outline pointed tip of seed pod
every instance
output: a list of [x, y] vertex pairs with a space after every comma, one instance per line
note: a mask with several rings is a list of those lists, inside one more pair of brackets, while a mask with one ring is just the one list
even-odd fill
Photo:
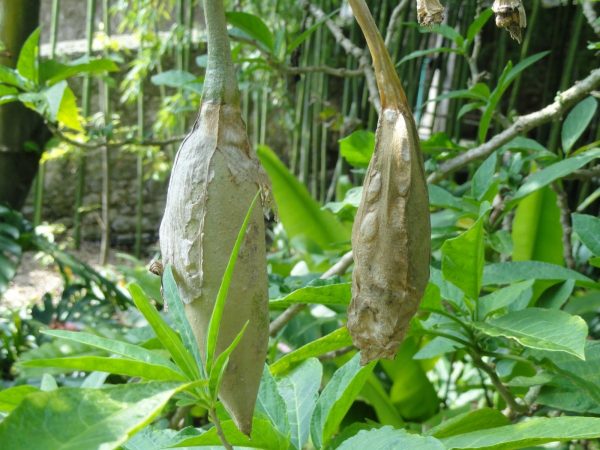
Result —
[[231, 414], [234, 422], [240, 432], [249, 437], [251, 437], [252, 427], [252, 416], [243, 415], [237, 414]]
[[388, 343], [385, 347], [379, 346], [370, 346], [360, 349], [361, 357], [360, 363], [363, 367], [373, 361], [381, 359], [387, 359], [391, 360], [395, 359], [397, 349], [400, 343], [395, 341], [391, 343]]
[[512, 39], [516, 40], [520, 45], [522, 38], [522, 30], [527, 26], [526, 12], [520, 0], [496, 0], [493, 5], [492, 9], [496, 16], [495, 22], [497, 27], [506, 29], [509, 33]]

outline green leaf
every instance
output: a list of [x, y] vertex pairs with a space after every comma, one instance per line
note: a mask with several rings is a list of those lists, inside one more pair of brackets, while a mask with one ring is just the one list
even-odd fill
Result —
[[548, 186], [543, 189], [535, 192], [524, 198], [518, 205], [513, 222], [512, 232], [513, 248], [513, 261], [528, 261], [533, 260], [546, 262], [563, 266], [564, 260], [562, 236], [563, 238], [563, 231], [560, 219], [560, 209], [558, 208], [556, 194]]
[[79, 356], [75, 357], [70, 357], [43, 359], [33, 359], [20, 362], [18, 366], [27, 367], [48, 367], [66, 369], [69, 371], [96, 371], [141, 378], [149, 380], [166, 381], [185, 381], [186, 377], [180, 372], [169, 367], [160, 365], [122, 358], [113, 358], [97, 356]]
[[398, 66], [410, 60], [429, 55], [439, 53], [455, 53], [459, 54], [463, 52], [459, 49], [446, 47], [437, 47], [433, 48], [413, 51], [402, 58], [397, 64]]
[[497, 160], [496, 152], [494, 152], [479, 166], [472, 179], [471, 190], [472, 196], [476, 199], [481, 201], [493, 183]]
[[572, 157], [560, 161], [530, 175], [520, 187], [515, 194], [515, 195], [508, 205], [512, 205], [518, 200], [548, 185], [558, 179], [566, 176], [597, 158], [600, 158], [600, 148], [595, 148]]
[[460, 343], [443, 337], [436, 337], [427, 343], [414, 355], [413, 359], [418, 360], [422, 360], [436, 358], [444, 354], [456, 351], [456, 349], [464, 347]]
[[487, 8], [481, 12], [477, 18], [470, 24], [468, 28], [466, 37], [468, 42], [472, 42], [477, 34], [479, 33], [485, 24], [486, 24], [493, 14], [492, 8]]
[[59, 123], [70, 129], [82, 132], [84, 131], [81, 122], [77, 105], [76, 98], [72, 90], [67, 86], [62, 97], [59, 110], [57, 114], [57, 119]]
[[383, 450], [401, 449], [412, 450], [445, 450], [444, 444], [435, 438], [422, 436], [415, 434], [410, 434], [401, 429], [395, 429], [389, 426], [386, 426], [378, 429], [364, 430], [360, 431], [354, 436], [344, 441], [338, 448], [338, 450], [374, 449]]
[[265, 49], [273, 53], [274, 49], [274, 37], [267, 25], [257, 16], [248, 13], [240, 12], [228, 12], [226, 15], [228, 22], [233, 26], [241, 30], [253, 39], [264, 46]]
[[508, 284], [531, 279], [544, 280], [567, 280], [571, 279], [581, 282], [582, 285], [596, 285], [591, 279], [575, 271], [556, 265], [542, 262], [532, 261], [521, 261], [517, 262], [508, 262], [489, 264], [485, 266], [483, 276], [483, 285], [487, 285]]
[[503, 316], [492, 319], [486, 322], [474, 322], [473, 326], [488, 335], [495, 337], [501, 336], [518, 341], [521, 345], [532, 348], [556, 352], [564, 352], [572, 354], [582, 359], [585, 358], [584, 348], [588, 330], [586, 322], [578, 316], [573, 316], [563, 311], [538, 308], [528, 308], [520, 311], [511, 312]]
[[28, 395], [35, 392], [39, 392], [39, 389], [33, 386], [29, 385], [21, 385], [17, 386], [14, 386], [0, 391], [0, 412], [8, 413], [15, 409]]
[[26, 40], [21, 49], [17, 63], [17, 72], [24, 78], [30, 80], [33, 84], [37, 85], [39, 80], [38, 60], [40, 28], [36, 28]]
[[331, 212], [321, 210], [319, 205], [309, 194], [307, 188], [296, 179], [274, 153], [267, 146], [259, 146], [257, 152], [263, 166], [267, 172], [271, 181], [280, 219], [289, 237], [301, 236], [325, 249], [333, 244], [350, 242], [350, 230], [342, 225]]
[[439, 34], [452, 41], [456, 43], [457, 47], [462, 48], [464, 41], [464, 39], [460, 33], [450, 26], [446, 25], [434, 25], [430, 27], [420, 27], [419, 30], [422, 33], [429, 33], [431, 32]]
[[316, 405], [322, 376], [322, 367], [320, 362], [315, 358], [309, 358], [284, 377], [278, 380], [277, 387], [285, 404], [287, 412], [286, 413], [291, 433], [291, 443], [298, 449], [302, 449], [308, 440], [311, 418]]
[[[228, 261], [217, 295], [214, 306], [208, 325], [208, 330], [206, 339], [206, 371], [210, 374], [214, 362], [217, 357], [216, 350], [223, 313], [233, 275], [240, 250], [245, 238], [247, 229], [252, 216], [253, 211], [260, 196], [260, 190], [256, 192], [242, 223]], [[242, 336], [238, 335], [236, 339]]]
[[[405, 424], [400, 415], [398, 409], [396, 408], [381, 381], [374, 373], [371, 373], [367, 379], [360, 394], [360, 398], [373, 407], [377, 417], [378, 422], [384, 425], [390, 425], [396, 427], [401, 427]], [[339, 438], [339, 434], [336, 438]]]
[[506, 416], [499, 411], [491, 408], [483, 408], [471, 411], [455, 416], [428, 430], [426, 434], [440, 439], [462, 434], [478, 430], [488, 429], [508, 425], [510, 422]]
[[116, 448], [154, 419], [177, 390], [178, 384], [170, 383], [143, 383], [139, 384], [128, 384], [102, 389], [63, 388], [48, 392], [39, 392], [28, 395], [21, 403], [0, 425], [0, 441], [12, 450], [25, 450], [38, 449], [85, 450], [111, 449]]
[[197, 81], [197, 77], [188, 71], [178, 70], [171, 70], [165, 71], [152, 76], [151, 79], [152, 84], [159, 86], [166, 86], [176, 88], [181, 88], [191, 83], [195, 83]]
[[271, 373], [276, 376], [286, 373], [296, 364], [309, 358], [314, 357], [352, 345], [352, 341], [346, 327], [344, 326], [325, 336], [311, 342], [284, 356], [270, 365]]
[[51, 122], [56, 122], [58, 114], [65, 90], [67, 88], [67, 84], [64, 80], [63, 82], [56, 84], [49, 88], [43, 91], [48, 107], [48, 116]]
[[63, 330], [45, 330], [41, 333], [61, 339], [81, 343], [85, 345], [103, 350], [112, 354], [119, 355], [129, 359], [147, 363], [166, 367], [178, 371], [178, 369], [172, 362], [156, 353], [143, 347], [114, 339], [99, 336], [84, 332], [75, 332]]
[[366, 167], [368, 166], [375, 149], [375, 135], [373, 132], [362, 130], [358, 130], [339, 140], [340, 153], [346, 160], [350, 164], [355, 167]]
[[[252, 424], [252, 436], [251, 438], [240, 432], [234, 422], [230, 420], [223, 421], [221, 424], [224, 434], [231, 445], [235, 447], [253, 448], [269, 450], [288, 450], [289, 446], [289, 442], [287, 438], [279, 433], [271, 424], [268, 420], [264, 419], [254, 418]], [[217, 446], [217, 448], [222, 448], [222, 444], [215, 427], [214, 427], [199, 436], [184, 438], [171, 447], [196, 447]]]
[[[24, 87], [24, 82], [16, 71], [6, 66], [0, 64], [0, 83], [9, 85], [15, 87]], [[7, 95], [10, 93], [2, 93], [2, 95]]]
[[181, 299], [177, 285], [175, 281], [171, 265], [167, 265], [163, 273], [162, 277], [163, 293], [169, 309], [168, 313], [172, 320], [177, 332], [178, 332], [187, 351], [193, 355], [197, 365], [203, 370], [203, 366], [197, 342], [190, 325], [185, 314], [183, 303]]
[[115, 62], [109, 59], [104, 58], [90, 59], [85, 56], [74, 61], [69, 62], [65, 64], [55, 60], [45, 60], [40, 63], [40, 84], [44, 84], [50, 86], [69, 78], [86, 74], [93, 75], [98, 75], [107, 72], [117, 72], [119, 69]]
[[291, 43], [287, 46], [286, 53], [289, 55], [323, 24], [328, 20], [335, 15], [339, 13], [339, 8], [338, 8], [322, 18], [309, 28], [304, 31], [299, 35], [293, 39]]
[[351, 283], [337, 283], [333, 284], [320, 286], [307, 286], [299, 289], [283, 297], [277, 299], [271, 300], [269, 306], [272, 308], [286, 308], [293, 304], [320, 304], [330, 306], [345, 306], [349, 305], [351, 297]]
[[223, 352], [219, 354], [210, 368], [206, 368], [209, 374], [209, 388], [213, 398], [216, 401], [221, 384], [231, 353], [236, 349], [244, 334], [249, 323], [249, 321], [247, 321], [231, 343]]
[[468, 433], [447, 438], [441, 440], [448, 450], [459, 449], [465, 449], [508, 450], [524, 448], [556, 441], [563, 441], [585, 439], [592, 439], [600, 437], [600, 418], [576, 417], [556, 417], [552, 418], [535, 418], [516, 424]]
[[482, 282], [484, 262], [484, 231], [483, 224], [484, 216], [482, 216], [465, 232], [455, 238], [446, 240], [442, 246], [442, 271], [444, 278], [460, 288], [466, 295], [472, 299], [478, 298]]
[[526, 280], [495, 291], [483, 297], [480, 297], [477, 303], [478, 314], [478, 318], [483, 320], [491, 313], [506, 307], [525, 296], [527, 304], [531, 298], [533, 293], [532, 288], [535, 280]]
[[256, 412], [261, 413], [269, 419], [273, 425], [282, 435], [287, 436], [290, 434], [290, 423], [288, 417], [288, 411], [286, 406], [286, 402], [282, 396], [275, 380], [272, 376], [267, 365], [265, 365], [260, 385], [256, 403]]
[[336, 371], [319, 398], [311, 421], [311, 436], [314, 444], [318, 449], [327, 444], [336, 431], [350, 407], [356, 398], [374, 367], [375, 362], [369, 364], [364, 367], [360, 365], [360, 354], [356, 354], [353, 358]]
[[572, 214], [573, 230], [577, 235], [583, 244], [596, 256], [600, 255], [600, 219], [591, 215], [577, 214]]
[[193, 380], [199, 378], [199, 370], [191, 353], [187, 351], [178, 335], [160, 316], [158, 312], [150, 303], [147, 297], [141, 288], [136, 284], [130, 284], [129, 289], [136, 306], [144, 316], [165, 348], [169, 351], [173, 360], [177, 365], [189, 378]]
[[589, 96], [576, 105], [569, 113], [563, 123], [561, 137], [563, 150], [565, 154], [569, 153], [573, 146], [589, 125], [595, 114], [598, 106], [597, 100], [593, 97]]

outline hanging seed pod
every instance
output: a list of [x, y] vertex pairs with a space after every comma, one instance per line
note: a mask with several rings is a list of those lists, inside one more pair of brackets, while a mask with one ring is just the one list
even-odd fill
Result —
[[526, 17], [526, 13], [521, 0], [495, 0], [492, 6], [492, 9], [496, 16], [496, 26], [500, 28], [505, 28], [510, 34], [510, 36], [520, 44], [522, 37], [522, 29], [526, 28], [527, 22]]
[[[165, 212], [160, 231], [160, 240], [163, 263], [172, 265], [185, 307], [185, 311], [205, 361], [208, 325], [225, 269], [239, 231], [257, 190], [261, 190], [263, 206], [267, 206], [270, 190], [267, 177], [249, 144], [246, 128], [241, 115], [238, 89], [230, 49], [222, 0], [204, 0], [204, 9], [207, 25], [208, 47], [208, 63], [202, 102], [197, 122], [178, 150], [170, 180]], [[254, 208], [233, 274], [219, 330], [216, 355], [226, 349], [248, 321], [248, 325], [241, 341], [230, 357], [219, 392], [219, 398], [242, 432], [250, 434], [254, 408], [267, 350], [269, 322], [264, 220], [261, 208]]]
[[418, 21], [421, 26], [432, 26], [437, 24], [441, 24], [444, 18], [444, 14], [445, 10], [444, 6], [437, 0], [417, 0], [417, 15]]
[[424, 169], [415, 122], [399, 79], [374, 21], [364, 0], [349, 0], [356, 18], [367, 40], [372, 56], [382, 104], [376, 136], [376, 149], [367, 171], [361, 200], [354, 223], [352, 237], [354, 261], [352, 300], [348, 313], [348, 328], [354, 343], [361, 351], [361, 364], [380, 358], [393, 358], [418, 307], [429, 277], [430, 247], [430, 224], [428, 196]]

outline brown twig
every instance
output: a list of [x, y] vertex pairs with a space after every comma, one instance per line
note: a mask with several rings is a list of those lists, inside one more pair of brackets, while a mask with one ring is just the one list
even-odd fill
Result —
[[[269, 329], [270, 336], [275, 336], [280, 330], [300, 312], [308, 305], [305, 304], [294, 304], [288, 308], [271, 323]], [[320, 279], [326, 279], [337, 275], [341, 275], [346, 272], [346, 271], [353, 261], [352, 252], [350, 251], [343, 255], [341, 259], [324, 273], [320, 277]]]
[[433, 172], [428, 178], [428, 183], [434, 183], [442, 179], [447, 175], [463, 167], [472, 162], [486, 157], [506, 143], [510, 142], [513, 138], [534, 128], [558, 118], [574, 105], [588, 95], [600, 85], [600, 69], [595, 69], [587, 77], [557, 96], [555, 101], [540, 110], [517, 118], [512, 125], [486, 142], [451, 159], [441, 164], [437, 171]]
[[410, 0], [402, 0], [393, 10], [388, 23], [385, 39], [385, 46], [389, 49], [394, 38], [396, 33], [396, 25], [399, 19], [401, 14], [408, 5]]
[[568, 268], [575, 269], [576, 264], [573, 255], [572, 243], [571, 242], [572, 228], [569, 205], [568, 204], [568, 197], [560, 181], [557, 181], [551, 185], [557, 196], [557, 202], [560, 212], [560, 221], [562, 228], [562, 233], [563, 251], [565, 262]]

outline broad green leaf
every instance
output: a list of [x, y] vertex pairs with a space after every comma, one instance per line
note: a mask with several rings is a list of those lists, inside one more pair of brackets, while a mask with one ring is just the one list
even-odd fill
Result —
[[278, 206], [278, 213], [282, 223], [289, 237], [302, 236], [323, 248], [327, 248], [334, 244], [350, 242], [350, 230], [343, 226], [331, 212], [321, 210], [320, 206], [310, 195], [306, 187], [297, 180], [273, 152], [272, 150], [265, 146], [259, 146], [257, 152], [263, 166], [266, 170], [272, 183], [274, 197]]
[[27, 395], [37, 392], [39, 392], [39, 389], [33, 386], [29, 385], [20, 385], [18, 386], [14, 386], [0, 391], [0, 412], [10, 412], [16, 408], [23, 400]]
[[556, 194], [548, 186], [524, 198], [519, 204], [516, 210], [512, 230], [513, 252], [513, 261], [528, 261], [532, 260], [541, 261], [558, 265], [563, 265], [564, 260], [562, 239], [563, 231], [560, 219], [560, 209], [558, 208]]
[[463, 290], [466, 295], [472, 299], [478, 298], [482, 282], [484, 262], [484, 231], [483, 224], [484, 216], [482, 216], [465, 232], [455, 238], [446, 240], [442, 246], [442, 271], [444, 278]]
[[59, 82], [75, 76], [80, 76], [85, 74], [96, 75], [106, 72], [117, 72], [119, 69], [115, 62], [109, 59], [100, 58], [91, 60], [85, 56], [74, 61], [69, 62], [65, 64], [53, 59], [49, 60], [45, 60], [40, 63], [40, 84], [44, 84], [50, 86]]
[[395, 449], [400, 450], [445, 450], [444, 444], [435, 438], [422, 436], [415, 434], [410, 434], [401, 429], [395, 429], [389, 426], [386, 426], [381, 428], [377, 429], [359, 431], [356, 435], [343, 442], [338, 448], [338, 450], [351, 450], [364, 449], [391, 450]]
[[351, 283], [338, 283], [322, 286], [307, 286], [299, 289], [283, 297], [276, 299], [270, 301], [269, 308], [286, 308], [293, 304], [315, 304], [346, 306], [350, 303], [351, 295]]
[[[226, 420], [221, 423], [222, 428], [225, 435], [230, 444], [236, 448], [242, 447], [247, 448], [254, 448], [268, 450], [288, 450], [289, 446], [289, 441], [286, 437], [281, 435], [271, 424], [269, 420], [264, 419], [254, 418], [252, 424], [252, 436], [251, 438], [240, 432], [235, 424], [232, 420]], [[184, 447], [198, 447], [217, 446], [221, 449], [221, 441], [218, 435], [215, 426], [209, 430], [198, 436], [184, 438], [175, 444], [171, 444], [173, 448]]]
[[597, 158], [600, 158], [600, 148], [595, 148], [553, 164], [545, 168], [530, 175], [520, 187], [515, 194], [515, 195], [508, 205], [512, 205], [518, 200], [548, 185], [558, 179], [566, 176]]
[[197, 81], [197, 77], [191, 73], [186, 71], [173, 69], [171, 70], [165, 71], [152, 76], [151, 79], [152, 84], [159, 86], [165, 86], [177, 88], [181, 88], [189, 84]]
[[197, 379], [199, 375], [199, 370], [191, 353], [187, 351], [178, 335], [162, 318], [154, 307], [150, 303], [142, 289], [137, 284], [130, 284], [129, 289], [136, 306], [144, 316], [165, 348], [169, 351], [173, 360], [182, 371], [191, 379]]
[[483, 276], [483, 286], [489, 285], [508, 284], [531, 279], [544, 280], [567, 280], [572, 279], [581, 284], [595, 286], [596, 284], [589, 278], [575, 271], [563, 267], [548, 263], [535, 261], [520, 261], [516, 262], [508, 262], [489, 264], [485, 266]]
[[590, 96], [577, 104], [569, 113], [563, 123], [561, 136], [562, 140], [562, 145], [564, 153], [568, 154], [573, 146], [589, 125], [595, 114], [598, 106], [597, 100], [594, 97]]
[[58, 122], [70, 129], [83, 132], [83, 128], [81, 122], [75, 96], [72, 90], [67, 86], [62, 97], [62, 100], [57, 115]]
[[440, 356], [444, 354], [452, 352], [459, 348], [463, 347], [460, 343], [443, 337], [436, 337], [424, 345], [413, 357], [413, 359], [418, 360], [422, 360], [435, 358]]
[[600, 437], [600, 418], [578, 417], [556, 417], [552, 418], [535, 418], [515, 424], [453, 436], [442, 440], [447, 450], [462, 449], [509, 450], [524, 448], [556, 441], [563, 441], [583, 439], [592, 439]]
[[[181, 433], [188, 433], [189, 428], [179, 431], [167, 428], [165, 430], [151, 425], [143, 429], [137, 433], [121, 447], [124, 450], [162, 450], [170, 448], [174, 444], [181, 440]], [[198, 434], [194, 428], [193, 431], [196, 435]], [[202, 450], [210, 450], [212, 449], [205, 448]]]
[[203, 366], [197, 342], [190, 325], [187, 319], [177, 285], [175, 281], [171, 265], [168, 265], [164, 270], [162, 278], [163, 292], [164, 297], [167, 302], [169, 308], [168, 313], [172, 319], [177, 332], [178, 332], [187, 351], [194, 355], [197, 366], [203, 369]]
[[[217, 356], [216, 351], [223, 313], [233, 275], [240, 250], [245, 238], [247, 229], [252, 216], [253, 211], [260, 196], [260, 190], [256, 192], [242, 223], [228, 261], [217, 295], [211, 316], [208, 325], [208, 330], [206, 340], [206, 369], [209, 374]], [[231, 345], [227, 342], [228, 350]], [[248, 326], [246, 322], [244, 329]]]
[[524, 346], [536, 349], [558, 352], [566, 352], [583, 359], [585, 358], [584, 349], [588, 330], [586, 322], [578, 316], [574, 316], [562, 311], [539, 308], [528, 308], [520, 311], [511, 312], [503, 316], [492, 319], [486, 322], [478, 322], [472, 323], [477, 329], [488, 335], [496, 337], [500, 336], [515, 340]]
[[358, 130], [339, 140], [339, 145], [340, 153], [346, 160], [350, 164], [355, 167], [366, 167], [368, 166], [375, 149], [375, 135], [373, 132], [362, 130]]
[[38, 61], [39, 46], [40, 28], [36, 28], [27, 39], [23, 45], [18, 59], [16, 68], [18, 73], [24, 78], [31, 81], [33, 84], [37, 85], [39, 80]]
[[513, 284], [501, 289], [499, 289], [485, 296], [479, 298], [477, 304], [478, 318], [482, 320], [486, 318], [491, 313], [508, 306], [523, 296], [525, 296], [527, 304], [531, 298], [533, 293], [532, 288], [535, 280], [527, 280]]
[[384, 425], [390, 425], [396, 427], [401, 427], [405, 424], [400, 415], [398, 410], [391, 400], [391, 399], [379, 378], [372, 372], [367, 379], [360, 394], [361, 399], [372, 406], [376, 414], [378, 422]]
[[[15, 87], [23, 87], [24, 83], [18, 73], [14, 70], [6, 66], [0, 64], [0, 83]], [[2, 93], [2, 95], [8, 95], [8, 93]]]
[[322, 367], [320, 362], [315, 358], [309, 358], [287, 375], [277, 381], [277, 387], [282, 398], [285, 403], [287, 419], [291, 433], [291, 441], [297, 449], [302, 449], [308, 440], [311, 418], [316, 405], [322, 376]]
[[113, 354], [122, 356], [129, 359], [156, 365], [161, 365], [174, 370], [178, 372], [178, 368], [169, 360], [158, 354], [140, 346], [110, 338], [106, 338], [85, 332], [75, 332], [63, 330], [45, 330], [41, 333], [61, 339], [81, 343], [88, 346], [100, 349]]
[[365, 366], [360, 366], [360, 354], [357, 353], [354, 357], [335, 372], [332, 378], [325, 387], [318, 400], [311, 421], [311, 438], [317, 448], [326, 445], [336, 431], [350, 407], [356, 398], [374, 367], [375, 361]]
[[510, 424], [510, 420], [499, 411], [491, 408], [484, 407], [455, 416], [428, 430], [426, 434], [441, 439], [474, 431], [498, 427]]
[[48, 88], [43, 91], [48, 107], [48, 116], [51, 122], [55, 122], [57, 119], [57, 117], [63, 97], [65, 89], [67, 88], [67, 83], [63, 81]]
[[286, 406], [286, 402], [278, 390], [278, 386], [275, 380], [272, 376], [267, 365], [265, 365], [256, 402], [256, 412], [261, 413], [268, 418], [276, 429], [284, 436], [290, 435], [290, 424]]
[[487, 8], [481, 12], [477, 18], [470, 24], [468, 28], [466, 37], [469, 42], [474, 40], [475, 36], [479, 33], [485, 24], [486, 24], [493, 14], [492, 8]]
[[600, 255], [600, 218], [589, 215], [579, 214], [572, 214], [573, 230], [589, 250], [595, 255]]
[[475, 208], [461, 198], [455, 196], [448, 191], [441, 187], [436, 185], [431, 184], [427, 186], [430, 200], [430, 205], [441, 208], [448, 208], [460, 211], [476, 212]]
[[226, 15], [228, 22], [233, 26], [241, 30], [272, 53], [274, 50], [274, 37], [270, 30], [260, 17], [248, 13], [240, 12], [228, 12]]
[[471, 190], [472, 196], [476, 199], [481, 201], [493, 183], [497, 160], [496, 152], [494, 152], [479, 166], [472, 179]]
[[567, 302], [571, 295], [575, 286], [575, 280], [566, 280], [566, 281], [550, 287], [536, 300], [536, 306], [552, 309], [561, 309], [566, 302]]
[[282, 357], [270, 365], [271, 373], [275, 376], [281, 375], [287, 372], [296, 364], [309, 358], [314, 357], [352, 345], [352, 341], [346, 327], [345, 326], [323, 337], [313, 341]]
[[49, 392], [39, 392], [28, 395], [21, 403], [0, 425], [0, 441], [12, 450], [52, 449], [69, 450], [108, 450], [117, 448], [156, 417], [168, 401], [177, 391], [178, 384], [170, 383], [142, 383], [120, 385], [103, 389], [62, 388]]
[[185, 381], [186, 377], [179, 371], [166, 366], [122, 358], [112, 358], [97, 356], [77, 356], [75, 357], [54, 358], [46, 359], [33, 359], [20, 362], [19, 365], [23, 367], [48, 367], [66, 369], [70, 371], [87, 371], [91, 372], [96, 371], [141, 378], [149, 380], [166, 381]]

